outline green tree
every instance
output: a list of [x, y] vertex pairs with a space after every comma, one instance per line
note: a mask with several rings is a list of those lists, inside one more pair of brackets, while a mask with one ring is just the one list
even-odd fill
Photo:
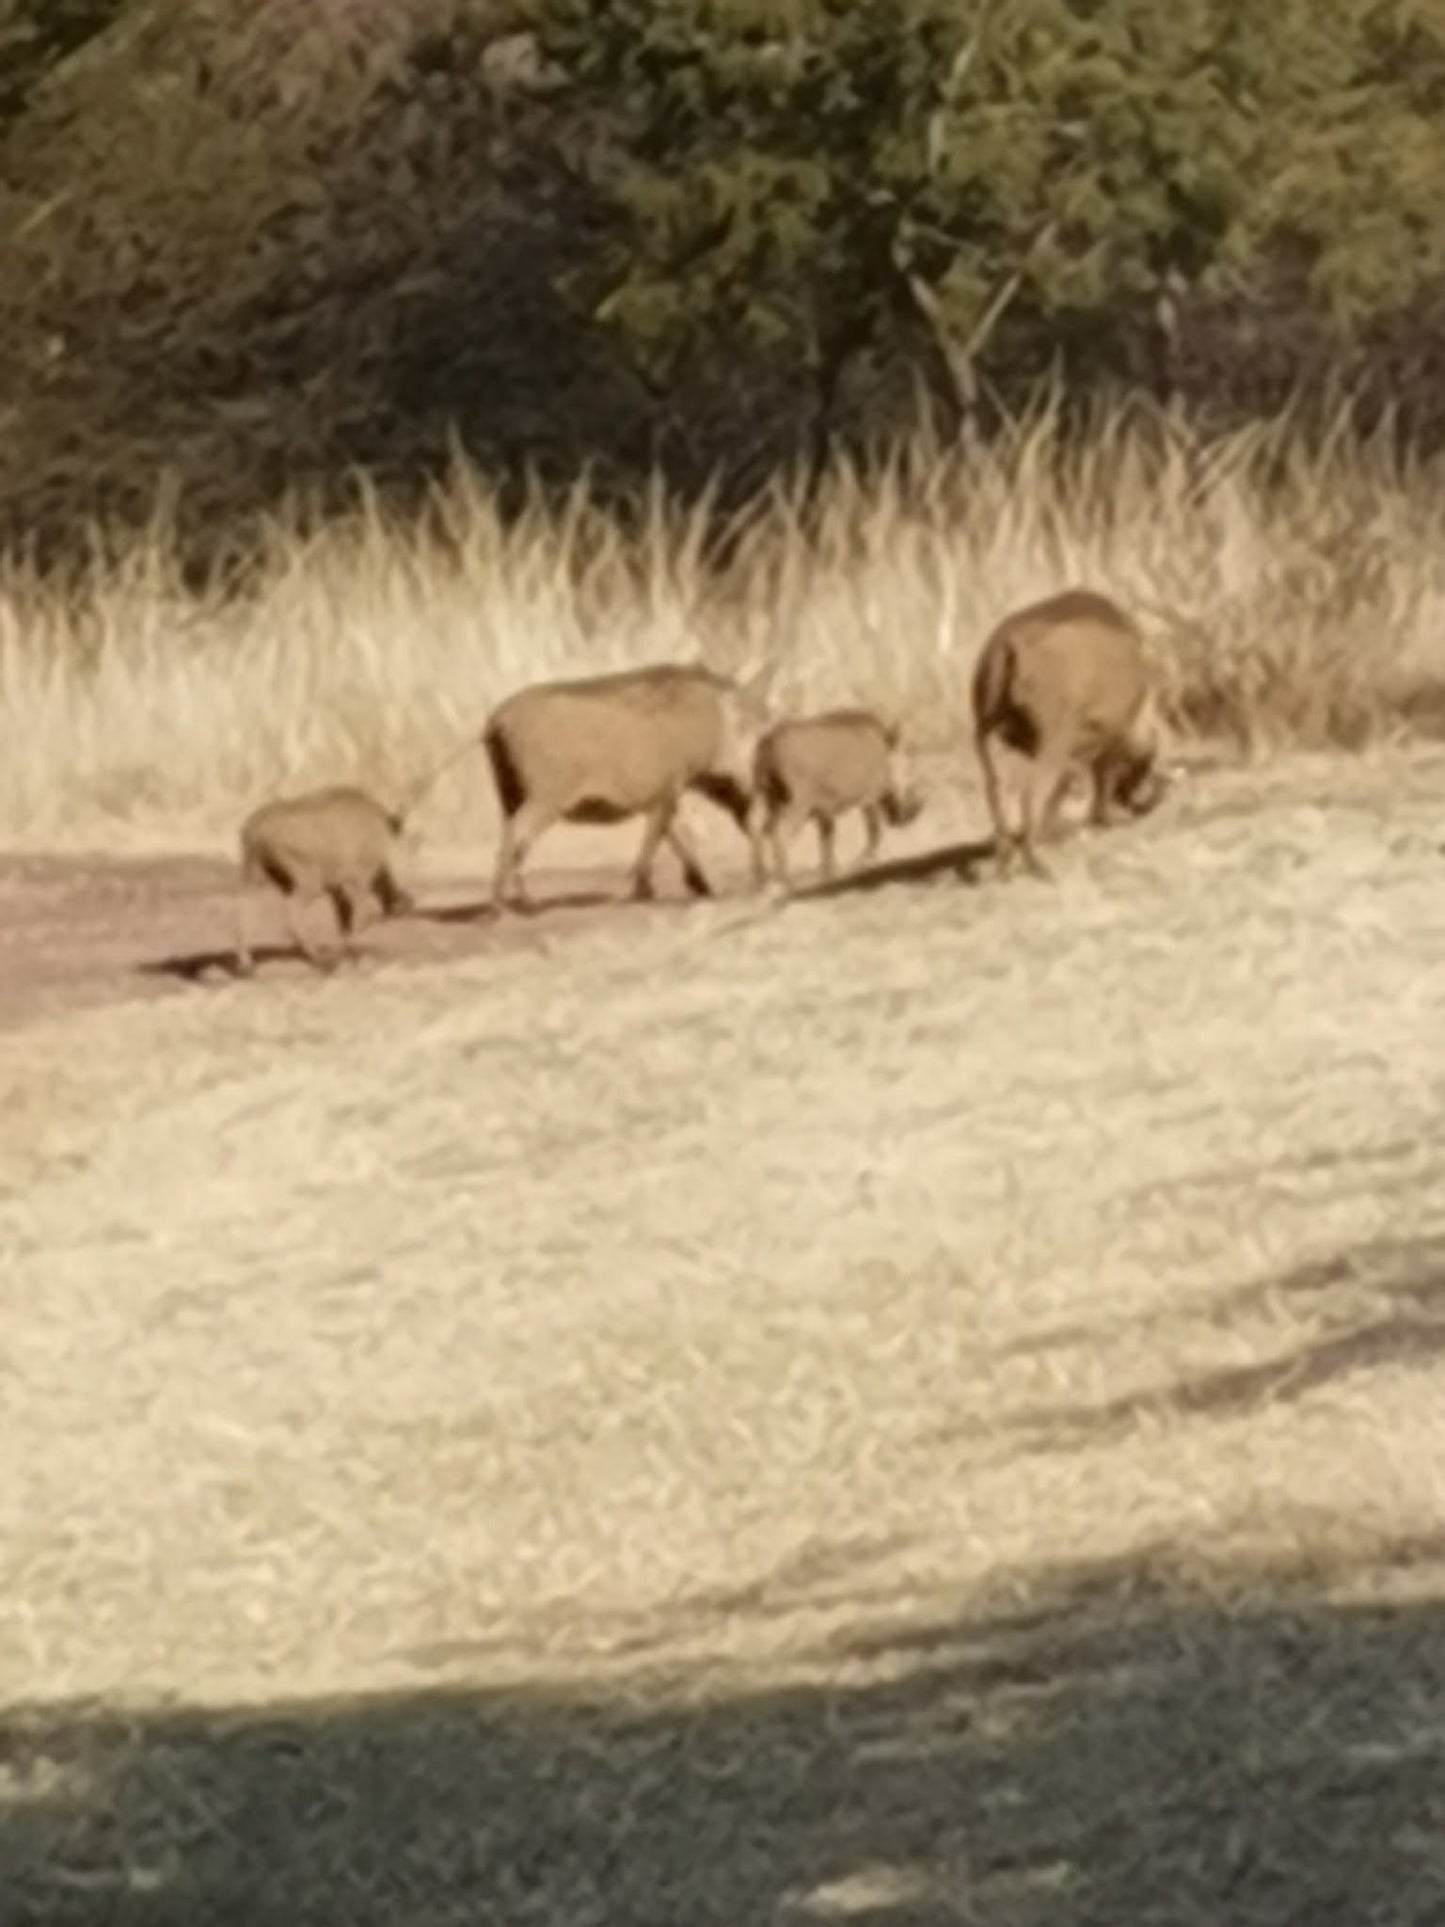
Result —
[[540, 0], [534, 16], [547, 53], [619, 132], [599, 177], [622, 220], [596, 311], [657, 368], [744, 339], [793, 350], [816, 372], [824, 422], [841, 364], [901, 311], [925, 322], [960, 409], [972, 404], [975, 366], [1007, 313], [1066, 328], [1152, 312], [1167, 338], [1187, 303], [1245, 289], [1283, 266], [1341, 326], [1405, 300], [1445, 269], [1445, 152], [1438, 136], [1445, 89], [1445, 9], [1440, 0], [1169, 0], [762, 0]]

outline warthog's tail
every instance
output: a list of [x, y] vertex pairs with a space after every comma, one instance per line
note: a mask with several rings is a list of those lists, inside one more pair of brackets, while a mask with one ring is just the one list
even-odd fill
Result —
[[399, 835], [415, 811], [431, 792], [443, 775], [476, 748], [476, 737], [469, 737], [447, 754], [443, 760], [432, 768], [406, 792], [395, 811], [388, 813], [392, 829]]

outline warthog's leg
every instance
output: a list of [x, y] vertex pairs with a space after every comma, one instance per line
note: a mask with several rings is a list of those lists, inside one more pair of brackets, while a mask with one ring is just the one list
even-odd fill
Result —
[[787, 860], [787, 845], [796, 836], [804, 820], [796, 805], [791, 802], [773, 814], [769, 827], [769, 836], [775, 873], [785, 887], [792, 888], [792, 881]]
[[819, 843], [821, 875], [825, 883], [832, 882], [836, 874], [836, 820], [829, 814], [818, 812], [815, 816]]
[[1094, 827], [1104, 829], [1110, 828], [1114, 820], [1113, 809], [1114, 761], [1107, 752], [1095, 758], [1091, 766], [1092, 793], [1089, 820]]
[[415, 900], [409, 891], [399, 883], [389, 866], [384, 864], [377, 871], [371, 880], [371, 890], [383, 916], [394, 917], [409, 914], [415, 907]]
[[1066, 763], [1045, 799], [1039, 826], [1039, 841], [1052, 841], [1059, 835], [1059, 817], [1064, 799], [1072, 786], [1075, 772], [1072, 765]]
[[877, 805], [866, 805], [863, 811], [866, 841], [862, 857], [863, 864], [870, 865], [875, 861], [880, 847], [882, 830], [882, 819], [880, 810]]
[[525, 908], [529, 900], [521, 875], [522, 862], [539, 837], [555, 819], [555, 813], [540, 807], [529, 798], [511, 815], [504, 815], [493, 884], [492, 898], [494, 907], [499, 911], [510, 904]]
[[647, 816], [642, 840], [632, 874], [631, 895], [635, 901], [650, 901], [655, 894], [652, 878], [652, 866], [659, 846], [664, 836], [672, 828], [672, 818], [676, 808], [675, 799], [667, 799], [652, 810]]
[[336, 920], [338, 941], [334, 962], [352, 962], [355, 957], [355, 938], [359, 921], [359, 905], [350, 885], [339, 883], [327, 885], [325, 893], [332, 906]]
[[[328, 893], [336, 913], [341, 942], [341, 955], [347, 962], [359, 962], [355, 939], [366, 925], [375, 920], [370, 914], [374, 894], [370, 878], [331, 885]], [[380, 896], [375, 895], [375, 904], [378, 917], [384, 913]]]
[[680, 822], [675, 815], [669, 821], [664, 833], [667, 841], [681, 863], [685, 885], [693, 895], [701, 897], [712, 896], [712, 890], [689, 836], [685, 835]]
[[1106, 830], [1121, 819], [1121, 812], [1138, 815], [1157, 805], [1162, 795], [1162, 786], [1156, 786], [1152, 795], [1148, 797], [1143, 812], [1127, 786], [1131, 776], [1137, 778], [1137, 768], [1127, 750], [1115, 743], [1100, 752], [1092, 763], [1093, 795], [1090, 820], [1098, 828]]
[[1016, 849], [1016, 841], [1008, 825], [1003, 806], [1002, 776], [998, 763], [998, 748], [993, 733], [980, 730], [976, 736], [976, 749], [982, 775], [985, 797], [994, 835], [994, 853], [1002, 873], [1011, 869]]
[[1019, 847], [1026, 868], [1034, 877], [1047, 878], [1050, 873], [1038, 855], [1037, 845], [1050, 831], [1070, 775], [1068, 749], [1053, 747], [1041, 751], [1023, 787]]
[[236, 937], [234, 969], [238, 976], [249, 977], [254, 973], [253, 932], [256, 912], [260, 907], [263, 892], [254, 886], [243, 885], [238, 895], [236, 905]]
[[334, 967], [335, 959], [320, 948], [308, 934], [301, 919], [302, 905], [316, 902], [321, 893], [313, 889], [304, 890], [298, 887], [286, 895], [286, 909], [288, 926], [295, 945], [306, 960], [317, 970], [328, 971]]
[[768, 806], [760, 796], [753, 801], [746, 819], [746, 826], [751, 852], [751, 879], [753, 889], [759, 890], [765, 887], [767, 880], [767, 870], [764, 847], [764, 826], [769, 816]]
[[504, 816], [502, 820], [492, 886], [492, 901], [494, 909], [500, 911], [506, 904], [516, 868], [516, 856], [512, 817]]

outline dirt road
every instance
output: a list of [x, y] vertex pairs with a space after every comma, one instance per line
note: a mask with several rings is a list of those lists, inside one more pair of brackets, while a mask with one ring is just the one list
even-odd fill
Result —
[[[0, 855], [0, 1031], [43, 1016], [172, 994], [230, 979], [235, 913], [235, 865], [219, 857], [181, 856]], [[657, 860], [655, 905], [628, 902], [628, 863], [639, 835], [635, 825], [606, 833], [554, 830], [528, 876], [539, 914], [496, 918], [489, 908], [489, 850], [470, 869], [455, 849], [426, 867], [416, 916], [375, 924], [360, 939], [365, 968], [437, 963], [560, 940], [608, 917], [626, 914], [639, 929], [689, 902], [666, 852]], [[890, 838], [874, 873], [884, 880], [911, 860], [928, 870], [933, 851], [946, 871], [951, 861], [950, 838], [967, 836], [971, 802], [954, 787], [944, 788], [928, 823]], [[743, 895], [748, 867], [735, 834], [701, 814], [693, 827], [718, 890]], [[262, 981], [288, 981], [309, 973], [293, 950], [278, 905], [274, 940], [257, 952]], [[810, 835], [801, 840], [796, 860], [805, 876], [815, 857]], [[313, 913], [324, 939], [332, 936], [329, 908], [323, 904]]]
[[[45, 1016], [191, 991], [230, 980], [235, 916], [235, 868], [228, 859], [196, 856], [0, 855], [0, 1032]], [[636, 829], [597, 831], [554, 830], [530, 875], [540, 914], [497, 919], [489, 908], [489, 850], [472, 867], [455, 847], [424, 869], [418, 915], [372, 926], [362, 937], [363, 969], [433, 964], [548, 944], [625, 914], [639, 931], [689, 902], [665, 853], [658, 861], [658, 902], [634, 906], [625, 894]], [[1181, 834], [1214, 818], [1258, 816], [1264, 835], [1272, 803], [1361, 810], [1377, 817], [1388, 840], [1392, 802], [1441, 796], [1440, 829], [1445, 838], [1445, 752], [1421, 751], [1374, 759], [1299, 761], [1262, 772], [1222, 771], [1202, 756], [1188, 785], [1172, 799], [1162, 823]], [[941, 882], [979, 873], [985, 818], [969, 775], [940, 762], [928, 771], [932, 800], [926, 817], [905, 832], [892, 832], [876, 865], [841, 878], [841, 894], [875, 885]], [[734, 834], [704, 810], [692, 826], [719, 892], [746, 899], [746, 863]], [[292, 948], [278, 910], [273, 941], [258, 952], [262, 981], [292, 981], [309, 973]], [[817, 888], [810, 831], [794, 853], [806, 890]], [[329, 911], [322, 905], [316, 913], [330, 936]]]
[[[166, 995], [228, 979], [232, 968], [235, 892], [235, 867], [214, 859], [183, 857], [108, 860], [73, 857], [0, 859], [0, 1030], [43, 1016]], [[527, 920], [496, 921], [488, 911], [484, 880], [455, 877], [435, 881], [420, 916], [378, 925], [364, 934], [364, 955], [372, 965], [433, 962], [476, 955], [480, 949], [535, 943], [535, 930]], [[621, 888], [620, 872], [555, 871], [539, 875], [539, 884], [560, 901], [548, 924], [560, 929], [584, 922], [605, 906], [605, 892]], [[265, 981], [291, 979], [309, 969], [292, 951], [278, 915], [276, 939], [257, 953]]]

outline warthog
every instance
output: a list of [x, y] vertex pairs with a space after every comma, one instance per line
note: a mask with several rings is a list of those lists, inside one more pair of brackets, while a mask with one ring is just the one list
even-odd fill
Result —
[[369, 900], [374, 899], [382, 915], [400, 914], [412, 907], [412, 899], [396, 880], [396, 860], [404, 816], [390, 812], [359, 788], [340, 785], [264, 804], [247, 818], [240, 835], [242, 889], [237, 912], [236, 969], [248, 976], [254, 967], [251, 940], [251, 909], [261, 888], [271, 887], [284, 897], [291, 934], [304, 955], [318, 969], [335, 964], [307, 935], [300, 920], [300, 909], [325, 895], [333, 904], [343, 951], [349, 952], [358, 921]]
[[[1167, 785], [1159, 764], [1159, 723], [1138, 629], [1108, 597], [1076, 588], [1024, 608], [1003, 620], [984, 643], [971, 684], [975, 739], [1001, 867], [1008, 869], [1017, 853], [1034, 874], [1047, 875], [1035, 845], [1053, 832], [1062, 798], [1076, 773], [1087, 769], [1093, 780], [1092, 821], [1106, 826], [1115, 804], [1139, 816], [1158, 806]], [[1019, 833], [1012, 836], [1004, 817], [998, 747], [1001, 742], [1033, 764], [1021, 787]]]
[[710, 885], [677, 815], [683, 795], [694, 789], [725, 809], [746, 836], [753, 749], [768, 720], [759, 700], [743, 686], [702, 666], [656, 665], [584, 679], [537, 684], [518, 691], [498, 705], [482, 732], [504, 818], [493, 887], [495, 905], [526, 902], [520, 865], [540, 835], [556, 822], [615, 823], [640, 815], [647, 819], [632, 878], [632, 895], [641, 900], [653, 896], [652, 867], [659, 844], [666, 841], [681, 862], [686, 885], [695, 895], [710, 895]]
[[908, 763], [897, 726], [857, 707], [783, 722], [771, 729], [759, 742], [754, 765], [754, 798], [750, 820], [755, 885], [765, 882], [764, 830], [771, 845], [774, 867], [780, 880], [789, 884], [786, 845], [809, 819], [817, 828], [823, 877], [830, 881], [835, 873], [835, 833], [838, 818], [856, 809], [862, 814], [866, 837], [862, 861], [871, 861], [877, 853], [885, 820], [896, 828], [914, 821], [922, 806], [912, 788]]

